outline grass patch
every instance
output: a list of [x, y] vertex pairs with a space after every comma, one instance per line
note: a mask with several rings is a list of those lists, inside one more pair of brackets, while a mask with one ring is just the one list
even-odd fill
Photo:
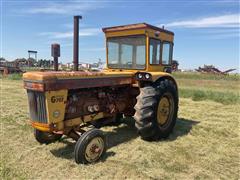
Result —
[[20, 73], [12, 73], [14, 74], [9, 74], [5, 76], [1, 75], [0, 76], [1, 80], [3, 78], [11, 80], [21, 80], [22, 78], [22, 74]]
[[220, 92], [208, 90], [206, 91], [203, 90], [189, 89], [180, 88], [179, 91], [180, 97], [188, 98], [192, 98], [192, 100], [197, 101], [210, 100], [224, 104], [235, 104], [240, 103], [240, 96], [237, 94], [229, 92]]
[[173, 76], [178, 79], [188, 79], [205, 80], [227, 80], [236, 81], [240, 81], [240, 75], [238, 74], [221, 75], [221, 74], [219, 75], [207, 73], [203, 74], [205, 73], [191, 72], [173, 72]]
[[[176, 125], [173, 132], [168, 139], [155, 142], [147, 142], [140, 139], [137, 133], [133, 123], [126, 119], [126, 123], [119, 126], [111, 126], [102, 128], [106, 135], [108, 143], [108, 150], [102, 161], [92, 165], [77, 165], [74, 161], [74, 149], [75, 143], [70, 139], [65, 137], [59, 142], [47, 145], [40, 145], [34, 138], [31, 127], [28, 123], [28, 108], [26, 91], [22, 88], [22, 80], [14, 81], [7, 78], [3, 78], [1, 84], [0, 111], [1, 117], [0, 123], [1, 127], [0, 134], [1, 151], [0, 168], [0, 179], [106, 179], [239, 179], [239, 150], [240, 146], [239, 137], [239, 104], [225, 105], [211, 101], [204, 101], [206, 96], [208, 92], [206, 91], [196, 93], [195, 98], [204, 100], [202, 101], [192, 101], [191, 99], [183, 98], [184, 96], [193, 97], [186, 86], [179, 86], [180, 90], [180, 100], [178, 118]], [[223, 93], [228, 93], [224, 89]]]

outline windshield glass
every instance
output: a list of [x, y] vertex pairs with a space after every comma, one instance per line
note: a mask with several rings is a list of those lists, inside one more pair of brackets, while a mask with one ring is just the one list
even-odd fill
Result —
[[146, 55], [145, 57], [146, 45], [145, 46], [146, 41], [145, 36], [141, 35], [137, 36], [119, 37], [108, 38], [107, 40], [108, 56], [108, 66], [109, 68], [130, 69], [145, 69]]

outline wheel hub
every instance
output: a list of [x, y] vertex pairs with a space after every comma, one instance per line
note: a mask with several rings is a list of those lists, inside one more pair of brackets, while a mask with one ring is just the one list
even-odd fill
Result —
[[104, 146], [104, 142], [102, 138], [98, 137], [97, 137], [93, 139], [92, 139], [87, 146], [85, 152], [85, 157], [87, 161], [92, 162], [96, 161], [101, 155], [103, 151]]
[[92, 153], [99, 153], [101, 151], [101, 147], [100, 149], [97, 144], [93, 144], [93, 145], [90, 150]]
[[158, 123], [160, 126], [164, 125], [168, 121], [170, 113], [171, 113], [172, 109], [172, 107], [171, 98], [166, 95], [167, 96], [163, 96], [160, 100], [158, 105], [157, 118]]

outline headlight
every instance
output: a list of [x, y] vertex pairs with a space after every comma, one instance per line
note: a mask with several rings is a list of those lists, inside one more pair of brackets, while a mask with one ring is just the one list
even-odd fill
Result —
[[141, 79], [142, 79], [143, 75], [142, 74], [138, 74], [138, 78]]
[[145, 78], [148, 79], [150, 78], [150, 75], [149, 74], [145, 74]]

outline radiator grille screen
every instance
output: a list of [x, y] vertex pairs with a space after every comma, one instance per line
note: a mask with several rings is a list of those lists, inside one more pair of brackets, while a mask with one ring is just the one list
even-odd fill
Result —
[[29, 109], [31, 121], [32, 120], [36, 122], [43, 123], [47, 124], [47, 114], [46, 109], [45, 96], [43, 92], [39, 92], [28, 90], [27, 90], [29, 105]]

